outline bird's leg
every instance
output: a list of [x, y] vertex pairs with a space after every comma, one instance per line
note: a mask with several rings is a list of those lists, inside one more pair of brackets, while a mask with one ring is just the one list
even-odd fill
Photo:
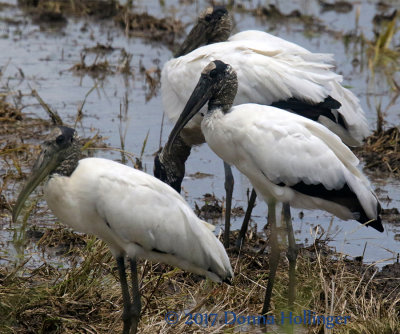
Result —
[[116, 258], [120, 278], [120, 282], [122, 291], [123, 303], [123, 312], [122, 316], [123, 320], [123, 334], [129, 334], [132, 323], [132, 318], [130, 314], [130, 310], [132, 306], [129, 290], [128, 284], [127, 283], [125, 267], [124, 259], [123, 255]]
[[136, 258], [129, 258], [130, 265], [131, 269], [132, 289], [132, 297], [133, 301], [131, 307], [131, 314], [130, 314], [132, 321], [132, 325], [130, 334], [136, 334], [139, 321], [140, 317], [141, 307], [141, 301], [139, 287], [138, 279], [137, 268]]
[[264, 303], [262, 311], [262, 316], [268, 313], [270, 307], [270, 303], [272, 295], [272, 291], [275, 278], [280, 256], [280, 252], [279, 248], [276, 221], [275, 202], [271, 202], [273, 203], [268, 203], [268, 223], [270, 230], [270, 234], [269, 241], [271, 249], [269, 259], [269, 277], [267, 286], [266, 290]]
[[282, 211], [284, 219], [286, 223], [288, 238], [288, 245], [287, 256], [289, 263], [289, 296], [288, 300], [289, 310], [293, 311], [294, 302], [295, 298], [296, 278], [296, 261], [298, 252], [297, 247], [295, 241], [293, 228], [291, 218], [290, 207], [289, 203], [283, 203]]
[[230, 224], [231, 210], [232, 198], [234, 183], [233, 175], [232, 173], [231, 166], [225, 162], [224, 161], [225, 179], [226, 201], [225, 222], [224, 243], [225, 248], [229, 248], [229, 244]]
[[248, 204], [248, 206], [245, 215], [239, 235], [236, 241], [236, 248], [239, 249], [243, 245], [246, 234], [251, 216], [252, 211], [255, 205], [255, 202], [257, 195], [253, 187]]

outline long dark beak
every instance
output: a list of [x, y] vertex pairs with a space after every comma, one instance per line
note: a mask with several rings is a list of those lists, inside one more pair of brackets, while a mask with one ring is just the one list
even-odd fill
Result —
[[206, 32], [207, 28], [206, 24], [203, 22], [199, 22], [195, 24], [177, 52], [175, 53], [174, 57], [176, 58], [187, 54], [199, 47], [208, 43], [207, 34]]
[[170, 134], [167, 142], [165, 148], [169, 154], [169, 152], [176, 138], [180, 132], [185, 126], [196, 114], [208, 101], [212, 97], [213, 91], [213, 85], [207, 77], [201, 76], [201, 77], [198, 83], [190, 97], [185, 107]]
[[43, 149], [35, 163], [32, 172], [25, 185], [19, 194], [17, 201], [13, 209], [12, 216], [13, 222], [16, 222], [25, 202], [29, 196], [40, 183], [56, 168], [59, 163], [59, 154], [57, 154], [51, 146], [48, 146], [44, 149]]

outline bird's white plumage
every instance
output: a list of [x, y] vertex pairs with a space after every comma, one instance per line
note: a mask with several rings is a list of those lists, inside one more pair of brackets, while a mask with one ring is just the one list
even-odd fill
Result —
[[79, 165], [70, 177], [52, 176], [45, 187], [45, 197], [50, 208], [61, 221], [79, 231], [96, 235], [106, 242], [115, 256], [121, 255], [136, 256], [177, 266], [181, 268], [210, 278], [217, 281], [232, 275], [232, 269], [224, 247], [210, 230], [208, 224], [201, 221], [177, 192], [159, 180], [143, 172], [109, 160], [97, 158], [88, 158], [79, 161]]
[[[277, 49], [284, 49], [289, 52], [298, 53], [305, 57], [308, 55], [314, 55], [310, 51], [296, 44], [273, 35], [262, 31], [252, 30], [247, 30], [235, 34], [230, 37], [227, 41], [239, 41], [254, 40], [259, 42], [266, 46], [272, 50]], [[333, 55], [329, 54], [321, 54], [324, 62], [332, 63], [334, 62]]]
[[[338, 111], [344, 118], [349, 127], [349, 133], [340, 129], [330, 119], [325, 119], [325, 125], [336, 130], [351, 145], [359, 144], [369, 133], [367, 122], [357, 99], [353, 93], [341, 86], [342, 77], [333, 72], [332, 55], [328, 54], [315, 54], [295, 44], [261, 31], [245, 31], [232, 36], [228, 41], [204, 46], [197, 49], [184, 56], [172, 59], [165, 64], [162, 71], [161, 82], [162, 96], [164, 109], [167, 115], [173, 122], [177, 120], [195, 86], [204, 67], [213, 60], [220, 60], [231, 65], [237, 73], [239, 85], [234, 105], [246, 103], [254, 103], [266, 105], [293, 97], [314, 103], [318, 103], [324, 100], [329, 95], [338, 100], [343, 105]], [[199, 128], [201, 121], [201, 116], [196, 116], [186, 125], [186, 129]], [[189, 144], [200, 144], [201, 138], [196, 142], [192, 142], [189, 138]]]
[[282, 202], [288, 202], [291, 206], [309, 209], [323, 209], [343, 219], [354, 219], [353, 214], [344, 206], [330, 202], [326, 200], [302, 194], [288, 187], [277, 186], [280, 182], [289, 185], [294, 185], [302, 181], [306, 184], [321, 184], [328, 190], [339, 190], [347, 183], [350, 188], [357, 196], [366, 213], [371, 219], [377, 217], [377, 200], [371, 189], [369, 182], [357, 168], [358, 160], [350, 150], [341, 142], [340, 138], [329, 131], [324, 126], [300, 116], [273, 107], [254, 104], [243, 104], [232, 108], [225, 116], [221, 110], [214, 110], [212, 114], [205, 117], [202, 123], [202, 131], [209, 146], [219, 157], [228, 163], [235, 165], [241, 172], [247, 176], [257, 191], [266, 201], [275, 200]]

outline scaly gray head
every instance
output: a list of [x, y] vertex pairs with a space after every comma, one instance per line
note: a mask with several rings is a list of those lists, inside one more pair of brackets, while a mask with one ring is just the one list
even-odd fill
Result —
[[59, 126], [53, 130], [42, 145], [42, 149], [32, 169], [32, 172], [25, 185], [19, 195], [13, 210], [13, 221], [16, 221], [27, 198], [40, 183], [50, 175], [55, 174], [59, 174], [65, 176], [70, 176], [76, 167], [80, 158], [81, 151], [77, 133], [74, 129], [62, 126]]
[[203, 12], [200, 15], [197, 21], [178, 51], [176, 52], [175, 57], [179, 57], [187, 54], [200, 46], [225, 41], [228, 39], [232, 29], [232, 20], [226, 8], [222, 6], [216, 6], [212, 8], [208, 8]]
[[165, 149], [169, 152], [180, 132], [185, 126], [208, 101], [208, 113], [212, 113], [215, 108], [219, 108], [226, 114], [231, 108], [237, 92], [238, 85], [237, 74], [231, 66], [219, 60], [216, 60], [209, 63], [203, 70], [199, 81], [182, 112], [176, 124], [170, 134], [167, 144], [165, 145]]

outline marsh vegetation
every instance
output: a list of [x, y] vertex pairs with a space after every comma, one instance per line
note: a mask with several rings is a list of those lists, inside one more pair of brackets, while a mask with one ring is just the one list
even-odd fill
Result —
[[[39, 144], [52, 126], [61, 122], [77, 128], [84, 142], [84, 154], [106, 157], [152, 172], [153, 155], [165, 140], [171, 126], [163, 117], [159, 88], [160, 70], [197, 15], [209, 3], [202, 1], [84, 1], [20, 0], [0, 3], [0, 142], [0, 333], [113, 333], [120, 332], [122, 303], [116, 265], [105, 244], [93, 237], [73, 232], [60, 224], [48, 210], [39, 191], [32, 199], [20, 224], [11, 224], [11, 210], [19, 189], [39, 151]], [[298, 287], [294, 315], [309, 310], [321, 315], [351, 316], [350, 323], [329, 329], [322, 325], [295, 326], [295, 333], [400, 333], [400, 230], [399, 103], [399, 19], [396, 10], [400, 8], [396, 1], [360, 1], [362, 2], [305, 1], [298, 4], [282, 0], [276, 5], [262, 6], [255, 2], [229, 2], [237, 30], [258, 29], [274, 33], [317, 52], [332, 52], [337, 60], [337, 71], [343, 75], [345, 84], [359, 96], [373, 132], [363, 147], [354, 151], [361, 159], [383, 205], [386, 233], [380, 236], [350, 223], [346, 225], [324, 213], [295, 210], [293, 215], [297, 242], [301, 247], [297, 268]], [[165, 321], [166, 312], [216, 314], [220, 320], [226, 311], [246, 316], [260, 314], [268, 275], [268, 233], [264, 231], [266, 208], [260, 201], [256, 207], [245, 247], [239, 251], [227, 250], [236, 275], [232, 286], [217, 285], [177, 269], [145, 261], [139, 262], [143, 310], [140, 331], [144, 333], [204, 333], [266, 332], [258, 326], [217, 322], [212, 326], [188, 325], [183, 315], [174, 326]], [[198, 214], [221, 227], [224, 209], [222, 165], [206, 147], [197, 148], [187, 167], [187, 177], [184, 182], [184, 195]], [[273, 300], [273, 315], [287, 310], [287, 260], [280, 264]], [[249, 184], [235, 172], [234, 227], [240, 226], [247, 203]], [[270, 331], [283, 332], [290, 330], [284, 326], [273, 326]]]

